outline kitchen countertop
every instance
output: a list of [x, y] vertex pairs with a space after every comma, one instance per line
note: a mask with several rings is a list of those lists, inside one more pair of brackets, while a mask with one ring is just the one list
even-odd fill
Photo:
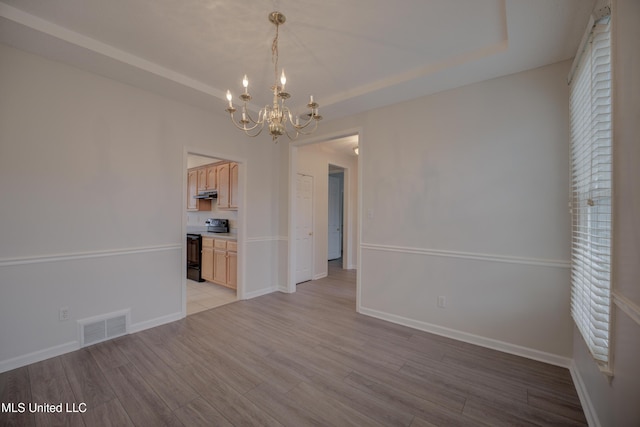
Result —
[[218, 239], [229, 240], [236, 241], [237, 239], [237, 234], [235, 233], [219, 233], [203, 232], [199, 232], [201, 233], [197, 233], [202, 235], [202, 237], [208, 237]]
[[227, 240], [237, 240], [237, 232], [227, 233], [217, 233], [207, 232], [207, 226], [187, 226], [187, 233], [195, 234], [199, 234], [204, 237], [208, 237]]

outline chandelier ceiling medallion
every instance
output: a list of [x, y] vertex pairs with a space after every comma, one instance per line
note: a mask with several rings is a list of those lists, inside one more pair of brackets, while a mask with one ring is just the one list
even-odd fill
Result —
[[286, 76], [283, 69], [278, 83], [278, 46], [279, 26], [285, 23], [286, 19], [285, 15], [277, 11], [269, 14], [269, 21], [275, 25], [276, 29], [272, 45], [272, 61], [274, 65], [274, 84], [271, 90], [273, 94], [273, 105], [265, 105], [258, 113], [257, 118], [251, 116], [246, 105], [252, 98], [248, 91], [248, 77], [244, 74], [243, 83], [244, 91], [239, 97], [242, 102], [242, 112], [240, 120], [236, 120], [234, 113], [238, 110], [233, 106], [231, 92], [227, 90], [226, 97], [229, 103], [226, 109], [234, 125], [251, 137], [259, 136], [266, 123], [273, 141], [277, 142], [279, 137], [286, 134], [289, 139], [294, 140], [300, 135], [307, 135], [313, 133], [317, 128], [318, 121], [323, 118], [319, 113], [319, 106], [310, 95], [308, 106], [309, 110], [302, 118], [298, 115], [293, 115], [285, 102], [291, 95], [285, 91]]

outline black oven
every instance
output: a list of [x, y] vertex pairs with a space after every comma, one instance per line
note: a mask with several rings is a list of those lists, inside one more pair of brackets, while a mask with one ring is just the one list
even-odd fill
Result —
[[201, 276], [201, 261], [202, 239], [201, 234], [187, 234], [187, 278], [195, 281], [202, 282], [204, 281]]

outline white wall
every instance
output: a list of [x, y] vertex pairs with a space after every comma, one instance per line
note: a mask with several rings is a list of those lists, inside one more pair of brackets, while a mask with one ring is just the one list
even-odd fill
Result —
[[614, 0], [612, 7], [612, 43], [614, 84], [613, 137], [614, 193], [613, 240], [613, 287], [614, 301], [611, 337], [614, 376], [611, 381], [598, 370], [579, 332], [575, 330], [573, 355], [579, 388], [586, 400], [583, 404], [594, 425], [623, 427], [640, 426], [640, 323], [640, 218], [640, 139], [640, 25], [640, 3], [636, 0]]
[[[246, 193], [240, 194], [247, 212], [247, 228], [243, 231], [238, 262], [250, 267], [251, 273], [243, 276], [246, 297], [275, 290], [280, 284], [279, 255], [279, 205], [269, 196], [279, 183], [279, 149], [267, 138], [260, 140], [247, 138], [235, 129], [222, 113], [205, 111], [0, 44], [0, 219], [0, 371], [77, 348], [76, 320], [130, 307], [133, 329], [138, 330], [182, 316], [184, 217], [186, 151], [242, 161], [241, 174], [246, 181]], [[58, 309], [68, 306], [71, 320], [58, 322]]]
[[[558, 364], [568, 365], [571, 352], [572, 327], [569, 312], [569, 218], [567, 210], [568, 192], [568, 89], [565, 81], [570, 63], [565, 62], [471, 85], [324, 124], [321, 131], [331, 135], [346, 129], [361, 128], [362, 220], [359, 309], [363, 313]], [[447, 308], [435, 306], [439, 295], [447, 297]]]
[[351, 243], [346, 245], [344, 256], [348, 259], [348, 268], [356, 268], [357, 260], [356, 250], [357, 230], [357, 179], [358, 173], [357, 156], [341, 154], [332, 147], [333, 142], [324, 142], [297, 147], [297, 172], [313, 176], [313, 234], [313, 251], [312, 274], [315, 279], [327, 276], [328, 230], [328, 174], [329, 164], [348, 168], [345, 172], [345, 202], [349, 208], [348, 214], [344, 216], [343, 227], [344, 239]]

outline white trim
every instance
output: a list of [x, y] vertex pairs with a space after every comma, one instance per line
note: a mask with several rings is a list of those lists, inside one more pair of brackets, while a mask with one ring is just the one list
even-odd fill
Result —
[[98, 251], [92, 251], [72, 253], [34, 256], [30, 257], [10, 258], [0, 259], [0, 267], [29, 264], [55, 262], [106, 257], [155, 252], [175, 250], [182, 250], [182, 244], [168, 244], [166, 245], [160, 245], [123, 249], [117, 249]]
[[78, 341], [69, 342], [33, 352], [2, 361], [0, 361], [0, 373], [5, 372], [54, 357], [77, 350], [81, 347]]
[[[8, 371], [34, 363], [75, 351], [81, 349], [79, 341], [73, 341], [58, 345], [2, 361], [0, 361], [0, 373]], [[184, 316], [180, 311], [172, 314], [141, 322], [129, 325], [129, 334], [138, 332], [182, 319]], [[98, 319], [103, 316], [96, 316], [95, 319]]]
[[601, 424], [598, 418], [597, 413], [588, 393], [587, 387], [579, 373], [575, 360], [572, 360], [569, 370], [585, 416], [589, 427], [601, 427]]
[[260, 289], [255, 291], [245, 293], [244, 298], [245, 299], [251, 299], [265, 295], [275, 292], [280, 290], [280, 288], [271, 286], [273, 287]]
[[134, 324], [130, 324], [130, 334], [136, 333], [141, 331], [159, 326], [179, 320], [185, 317], [182, 312], [176, 312], [171, 314], [140, 322]]
[[535, 258], [517, 257], [500, 255], [481, 253], [475, 253], [422, 248], [373, 244], [367, 243], [361, 243], [360, 248], [364, 249], [389, 252], [395, 252], [409, 254], [416, 254], [428, 256], [433, 256], [476, 260], [490, 262], [494, 262], [518, 264], [559, 268], [570, 268], [570, 262], [563, 260], [539, 259]]
[[315, 275], [314, 275], [312, 280], [318, 280], [324, 278], [328, 276], [328, 274], [326, 271]]
[[562, 367], [569, 368], [572, 360], [569, 358], [497, 340], [445, 327], [392, 314], [360, 306], [358, 311], [359, 313], [394, 323], [464, 342], [495, 350]]
[[73, 31], [8, 5], [0, 3], [0, 16], [29, 28], [71, 44], [127, 65], [163, 78], [203, 94], [213, 96], [226, 102], [225, 92], [180, 73], [117, 48], [82, 34]]
[[612, 295], [614, 304], [622, 311], [626, 314], [640, 326], [640, 306], [628, 298], [617, 292], [613, 290]]
[[248, 243], [258, 242], [273, 241], [288, 241], [288, 237], [286, 236], [261, 236], [259, 237], [248, 237], [247, 240]]

